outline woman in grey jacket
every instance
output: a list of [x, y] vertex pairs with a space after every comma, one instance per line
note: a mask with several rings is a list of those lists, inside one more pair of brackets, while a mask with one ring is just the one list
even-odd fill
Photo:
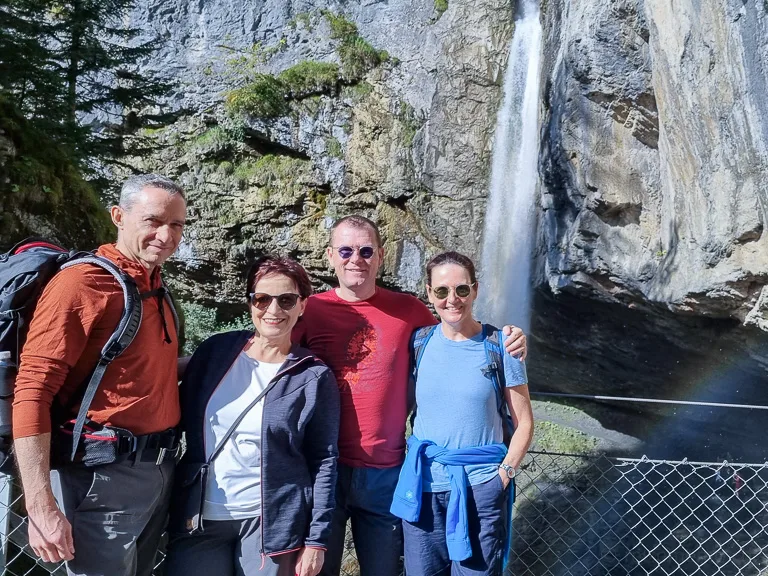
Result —
[[202, 343], [188, 364], [180, 390], [183, 428], [186, 434], [187, 450], [178, 468], [171, 513], [166, 576], [252, 576], [294, 575], [315, 576], [322, 567], [334, 501], [339, 413], [338, 388], [331, 370], [306, 350], [291, 343], [291, 331], [303, 312], [312, 287], [304, 269], [292, 259], [267, 256], [258, 259], [250, 269], [246, 290], [255, 330], [220, 333]]

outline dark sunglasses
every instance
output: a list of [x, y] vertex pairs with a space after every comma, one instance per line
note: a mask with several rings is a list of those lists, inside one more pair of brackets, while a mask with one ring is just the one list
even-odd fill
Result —
[[338, 247], [331, 247], [338, 252], [339, 256], [344, 259], [348, 259], [352, 257], [356, 250], [362, 258], [367, 260], [373, 257], [375, 252], [375, 248], [371, 246], [363, 246], [358, 248], [354, 248], [349, 246], [342, 246]]
[[293, 309], [301, 297], [299, 294], [291, 293], [285, 293], [278, 295], [272, 295], [264, 293], [249, 293], [249, 297], [252, 304], [259, 310], [266, 310], [270, 306], [273, 299], [277, 300], [277, 304], [282, 310], [287, 311]]
[[[462, 284], [452, 287], [458, 297], [463, 298], [468, 297], [471, 293], [472, 288], [477, 283], [473, 283], [470, 285]], [[433, 294], [436, 298], [441, 300], [447, 298], [450, 293], [451, 287], [445, 286], [439, 286], [431, 288]]]

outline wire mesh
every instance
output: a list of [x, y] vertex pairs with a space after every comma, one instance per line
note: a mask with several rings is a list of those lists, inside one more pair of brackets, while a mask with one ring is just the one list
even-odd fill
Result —
[[[518, 576], [654, 575], [755, 576], [768, 572], [768, 464], [700, 463], [677, 461], [626, 460], [599, 455], [581, 455], [532, 452], [526, 456], [517, 478], [512, 550], [506, 574]], [[27, 541], [27, 525], [20, 486], [14, 481], [10, 506], [0, 508], [0, 522], [7, 514], [9, 521], [5, 574], [16, 576], [66, 575], [63, 566], [43, 563], [33, 557]], [[342, 565], [342, 576], [360, 576], [351, 535], [348, 530]], [[154, 575], [162, 576], [164, 555], [161, 546]]]

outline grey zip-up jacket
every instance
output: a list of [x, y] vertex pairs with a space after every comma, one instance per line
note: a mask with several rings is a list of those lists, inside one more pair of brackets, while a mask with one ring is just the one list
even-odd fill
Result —
[[[331, 370], [307, 350], [295, 344], [271, 384], [264, 399], [261, 444], [262, 522], [263, 527], [262, 554], [273, 555], [307, 546], [326, 548], [329, 536], [331, 515], [335, 506], [335, 488], [340, 405], [337, 383]], [[186, 451], [177, 470], [177, 487], [192, 481], [206, 459], [204, 441], [205, 412], [209, 399], [252, 335], [253, 331], [236, 331], [214, 335], [200, 345], [190, 361], [180, 388], [182, 427], [186, 434]], [[184, 503], [176, 502], [171, 511], [185, 509]], [[171, 517], [171, 527], [180, 520]], [[177, 498], [184, 490], [175, 490]]]

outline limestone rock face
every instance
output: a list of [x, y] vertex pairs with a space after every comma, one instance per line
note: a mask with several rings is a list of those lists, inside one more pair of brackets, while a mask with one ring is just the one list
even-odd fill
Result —
[[765, 85], [768, 68], [767, 10], [762, 3], [685, 1], [673, 4], [654, 0], [621, 0], [617, 2], [550, 2], [545, 19], [548, 47], [541, 170], [543, 179], [541, 239], [546, 252], [539, 278], [555, 290], [570, 289], [609, 301], [659, 303], [681, 313], [743, 319], [753, 310], [768, 270], [768, 240], [764, 235], [765, 178], [768, 174]]
[[[768, 165], [765, 86], [768, 69], [768, 8], [761, 2], [672, 2], [649, 0], [586, 1], [549, 0], [544, 15], [545, 50], [542, 93], [541, 202], [537, 278], [538, 286], [533, 320], [534, 352], [530, 378], [547, 387], [569, 392], [762, 404], [767, 354], [765, 328], [768, 240], [764, 233]], [[737, 437], [738, 457], [758, 456], [761, 447], [744, 427], [744, 413], [656, 407], [620, 404], [590, 405], [604, 424], [646, 438], [654, 455], [717, 457], [731, 454]], [[765, 419], [753, 412], [749, 414], [750, 427], [762, 428]], [[664, 434], [652, 435], [663, 422]]]
[[[169, 104], [188, 113], [176, 125], [152, 136], [161, 149], [133, 162], [137, 168], [162, 171], [178, 179], [188, 188], [193, 216], [184, 243], [172, 267], [177, 271], [177, 288], [189, 297], [222, 307], [243, 301], [239, 283], [249, 257], [264, 251], [277, 251], [301, 257], [320, 286], [332, 278], [322, 255], [332, 218], [355, 212], [373, 216], [382, 226], [387, 254], [383, 271], [383, 283], [413, 291], [422, 290], [423, 263], [434, 252], [451, 247], [476, 255], [482, 230], [493, 129], [513, 22], [513, 7], [505, 1], [450, 2], [446, 12], [438, 13], [432, 0], [338, 4], [296, 1], [238, 2], [219, 0], [198, 3], [139, 0], [132, 15], [132, 25], [167, 39], [158, 55], [145, 65], [180, 84]], [[274, 118], [247, 116], [235, 142], [225, 142], [219, 149], [197, 145], [211, 129], [221, 129], [228, 121], [221, 105], [226, 91], [238, 85], [231, 72], [233, 58], [245, 53], [262, 53], [259, 72], [275, 75], [307, 60], [344, 64], [325, 9], [356, 23], [359, 35], [378, 50], [386, 50], [389, 58], [362, 76], [323, 93], [295, 98], [289, 114]], [[256, 176], [243, 178], [247, 165], [268, 155], [302, 168], [292, 185], [288, 175], [267, 185]]]
[[[768, 326], [768, 239], [764, 236], [768, 153], [768, 7], [760, 1], [640, 0], [541, 0], [544, 46], [541, 97], [540, 204], [530, 371], [532, 385], [567, 391], [681, 397], [698, 382], [709, 382], [707, 391], [752, 390], [746, 383], [763, 377], [768, 358], [763, 332]], [[322, 254], [332, 218], [356, 211], [374, 217], [382, 226], [387, 254], [382, 274], [384, 285], [419, 292], [424, 263], [430, 254], [449, 247], [479, 257], [495, 121], [516, 6], [501, 0], [453, 1], [441, 15], [431, 0], [347, 3], [263, 0], [209, 0], [202, 2], [139, 0], [131, 24], [167, 38], [158, 56], [145, 65], [181, 82], [170, 104], [187, 115], [154, 137], [159, 147], [153, 155], [134, 160], [136, 167], [166, 172], [186, 185], [191, 199], [190, 225], [173, 267], [176, 288], [186, 297], [225, 309], [242, 301], [242, 279], [249, 257], [274, 250], [301, 258], [320, 287], [333, 281]], [[234, 87], [226, 62], [245, 52], [263, 56], [258, 72], [276, 75], [306, 60], [343, 64], [325, 9], [355, 22], [360, 36], [390, 57], [353, 80], [343, 79], [332, 88], [292, 98], [287, 112], [272, 119], [249, 115], [234, 125], [222, 108], [225, 91]], [[594, 410], [602, 420], [634, 435], [648, 422]], [[730, 353], [742, 360], [726, 380], [708, 380]], [[689, 445], [711, 448], [694, 416]], [[728, 432], [739, 436], [739, 420], [734, 419]], [[663, 385], [666, 394], [647, 393]]]

